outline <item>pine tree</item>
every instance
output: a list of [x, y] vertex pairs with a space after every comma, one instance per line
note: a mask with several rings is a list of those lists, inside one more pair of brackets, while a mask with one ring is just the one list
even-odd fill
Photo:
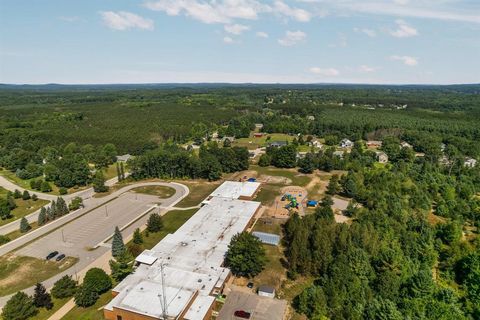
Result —
[[38, 226], [40, 226], [44, 225], [47, 221], [47, 209], [46, 211], [45, 207], [42, 207], [38, 216]]
[[55, 216], [51, 206], [49, 207], [48, 207], [46, 211], [47, 217], [47, 221], [53, 221], [55, 218]]
[[31, 198], [33, 201], [37, 201], [38, 200], [38, 196], [36, 194], [32, 194]]
[[138, 228], [134, 231], [133, 238], [133, 243], [138, 244], [143, 244], [143, 238], [139, 228]]
[[10, 210], [14, 210], [17, 206], [15, 202], [14, 198], [10, 193], [7, 197], [8, 207], [9, 205]]
[[43, 284], [39, 283], [37, 283], [34, 290], [34, 294], [33, 299], [34, 303], [37, 308], [45, 307], [49, 311], [53, 306], [52, 300], [50, 295], [46, 290], [46, 289]]
[[116, 168], [118, 181], [122, 181], [122, 177], [119, 163], [117, 161], [116, 166]]
[[122, 235], [118, 227], [118, 225], [115, 229], [112, 241], [112, 255], [113, 257], [117, 257], [124, 253], [126, 251], [125, 248]]
[[103, 174], [101, 170], [98, 170], [95, 174], [93, 181], [93, 187], [95, 192], [99, 193], [106, 192], [108, 191], [108, 187], [105, 184], [105, 179]]
[[162, 230], [163, 228], [163, 222], [162, 218], [159, 214], [155, 213], [152, 213], [149, 218], [147, 224], [147, 230], [150, 232], [158, 232]]
[[35, 306], [32, 298], [23, 292], [18, 292], [10, 298], [4, 307], [2, 311], [2, 318], [5, 320], [22, 320], [27, 319], [35, 315], [38, 311]]
[[19, 190], [15, 189], [13, 195], [14, 198], [16, 199], [20, 199], [22, 196], [22, 194]]
[[24, 233], [28, 232], [31, 228], [31, 227], [28, 222], [26, 218], [24, 217], [23, 216], [20, 222], [20, 232], [23, 233]]
[[110, 260], [109, 263], [111, 271], [112, 278], [116, 280], [117, 281], [121, 281], [133, 271], [133, 266], [132, 262], [133, 258], [131, 254], [126, 250], [123, 252], [113, 260]]
[[56, 206], [56, 213], [58, 216], [62, 216], [68, 213], [69, 211], [68, 207], [65, 201], [62, 197], [58, 197], [57, 199]]
[[122, 161], [120, 165], [121, 177], [123, 181], [126, 177], [125, 175], [124, 164]]
[[336, 175], [332, 175], [326, 192], [327, 194], [332, 195], [337, 194], [340, 190], [339, 179], [338, 175], [334, 174]]
[[51, 214], [53, 218], [50, 220], [52, 220], [56, 219], [58, 215], [57, 213], [56, 202], [53, 200], [52, 200], [50, 208]]
[[26, 190], [24, 190], [22, 195], [22, 199], [25, 200], [29, 200], [31, 197], [28, 191]]

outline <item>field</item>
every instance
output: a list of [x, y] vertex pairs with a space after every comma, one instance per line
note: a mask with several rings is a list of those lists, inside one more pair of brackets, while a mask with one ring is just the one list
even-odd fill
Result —
[[100, 296], [95, 304], [87, 308], [78, 307], [76, 306], [69, 311], [61, 320], [104, 320], [103, 313], [103, 306], [107, 304], [112, 298], [112, 294], [110, 290]]
[[[17, 208], [16, 208], [10, 212], [13, 216], [11, 219], [0, 220], [0, 226], [4, 225], [21, 218], [39, 209], [48, 203], [48, 201], [39, 199], [35, 201], [31, 200], [15, 199], [15, 203], [17, 204]], [[0, 197], [4, 197], [8, 191], [0, 187]]]
[[34, 285], [38, 282], [41, 282], [68, 268], [77, 262], [77, 258], [68, 257], [60, 262], [42, 260], [30, 257], [22, 256], [16, 256], [13, 254], [8, 254], [0, 257], [0, 296], [11, 294]]
[[160, 186], [146, 186], [144, 187], [140, 187], [132, 189], [133, 192], [139, 193], [156, 196], [163, 199], [169, 198], [175, 194], [175, 189], [171, 188], [172, 187]]
[[245, 147], [251, 150], [262, 147], [266, 147], [271, 142], [286, 142], [284, 141], [291, 142], [294, 138], [294, 136], [285, 134], [279, 134], [275, 133], [271, 134], [266, 134], [261, 137], [255, 137], [253, 133], [251, 133], [249, 138], [240, 138], [235, 140], [233, 144], [235, 146]]
[[180, 201], [176, 206], [178, 207], [185, 208], [196, 206], [200, 204], [207, 196], [221, 184], [221, 182], [194, 181], [183, 181], [181, 180], [176, 182], [184, 184], [189, 188], [190, 192], [188, 196]]

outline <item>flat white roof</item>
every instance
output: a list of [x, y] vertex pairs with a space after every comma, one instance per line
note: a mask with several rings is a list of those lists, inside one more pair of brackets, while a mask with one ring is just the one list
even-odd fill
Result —
[[262, 183], [256, 182], [247, 182], [226, 181], [221, 185], [206, 198], [209, 199], [215, 197], [219, 197], [233, 199], [238, 199], [241, 197], [252, 197], [258, 189]]
[[[135, 259], [141, 265], [113, 289], [119, 293], [105, 308], [112, 311], [114, 307], [162, 319], [161, 305], [159, 297], [162, 293], [162, 283], [165, 287], [168, 304], [168, 315], [174, 317], [180, 315], [190, 303], [194, 299], [184, 319], [193, 320], [202, 319], [208, 311], [215, 298], [211, 296], [213, 290], [222, 286], [230, 273], [229, 269], [222, 267], [224, 257], [232, 237], [236, 234], [245, 230], [253, 216], [260, 206], [259, 202], [240, 200], [224, 197], [214, 197], [173, 234], [169, 234], [154, 247], [150, 250], [146, 250]], [[243, 182], [224, 182], [228, 185], [219, 194], [233, 194], [237, 192], [241, 196], [255, 193], [260, 183], [248, 182], [251, 186]]]

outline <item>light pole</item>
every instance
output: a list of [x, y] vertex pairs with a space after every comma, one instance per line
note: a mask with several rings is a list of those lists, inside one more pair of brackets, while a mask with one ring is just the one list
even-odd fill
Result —
[[62, 239], [65, 244], [64, 230], [62, 229], [61, 229]]

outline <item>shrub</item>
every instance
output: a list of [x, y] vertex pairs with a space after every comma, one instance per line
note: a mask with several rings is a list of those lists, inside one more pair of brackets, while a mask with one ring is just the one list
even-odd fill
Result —
[[85, 276], [84, 281], [84, 286], [89, 286], [91, 285], [94, 290], [99, 294], [101, 294], [107, 291], [112, 287], [112, 283], [111, 279], [105, 272], [105, 271], [99, 268], [93, 268], [89, 270], [88, 270]]
[[158, 232], [162, 230], [163, 228], [163, 222], [162, 218], [159, 214], [155, 213], [152, 213], [149, 218], [147, 224], [147, 230], [150, 232]]
[[23, 292], [18, 292], [10, 298], [4, 307], [2, 313], [2, 318], [5, 320], [25, 320], [35, 315], [38, 311], [35, 306], [32, 298]]
[[66, 298], [74, 296], [77, 289], [77, 282], [73, 280], [71, 276], [66, 275], [57, 281], [56, 281], [51, 291], [52, 296], [59, 299]]
[[98, 299], [99, 295], [97, 291], [95, 289], [93, 284], [92, 283], [86, 284], [88, 283], [84, 283], [84, 284], [78, 287], [78, 289], [75, 294], [74, 300], [76, 305], [85, 308], [94, 305]]
[[68, 192], [67, 188], [63, 187], [59, 188], [59, 194], [62, 195], [66, 195]]

